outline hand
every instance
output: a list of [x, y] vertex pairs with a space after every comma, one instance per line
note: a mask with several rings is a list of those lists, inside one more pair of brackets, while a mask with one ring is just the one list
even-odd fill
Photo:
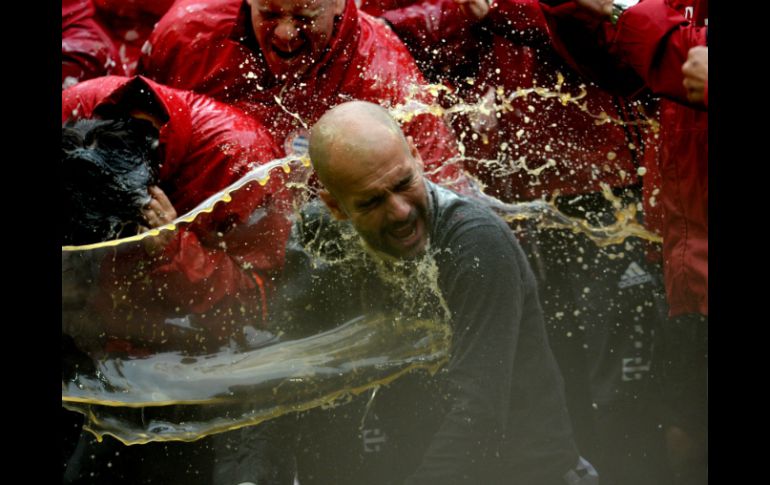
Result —
[[473, 17], [478, 20], [481, 20], [488, 14], [492, 0], [454, 0], [455, 4], [459, 5], [466, 14]]
[[[174, 221], [177, 217], [177, 212], [168, 198], [162, 190], [156, 186], [152, 186], [147, 188], [152, 200], [142, 209], [142, 213], [149, 227], [140, 226], [141, 232], [160, 227]], [[149, 255], [153, 255], [162, 250], [173, 238], [175, 234], [171, 231], [162, 231], [158, 236], [145, 238], [143, 240], [144, 246]]]
[[603, 17], [610, 17], [613, 12], [613, 0], [574, 0], [576, 4], [580, 7], [593, 13], [598, 16]]
[[682, 72], [684, 76], [683, 84], [687, 92], [687, 97], [690, 102], [700, 104], [704, 103], [705, 90], [708, 82], [708, 47], [702, 46], [697, 46], [690, 49], [688, 53], [688, 58], [682, 67]]

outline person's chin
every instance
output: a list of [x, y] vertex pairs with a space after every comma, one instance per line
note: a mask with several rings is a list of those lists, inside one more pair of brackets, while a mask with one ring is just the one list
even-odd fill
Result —
[[418, 256], [424, 251], [427, 241], [424, 235], [424, 228], [422, 224], [418, 222], [414, 224], [413, 231], [409, 234], [403, 237], [397, 237], [393, 235], [388, 235], [389, 244], [392, 250], [391, 254], [401, 258], [413, 258]]
[[274, 75], [279, 76], [290, 76], [293, 74], [298, 75], [304, 73], [309, 67], [309, 62], [306, 55], [304, 55], [305, 50], [304, 48], [299, 50], [293, 55], [289, 55], [273, 49], [270, 55], [270, 68]]
[[401, 257], [405, 259], [413, 259], [418, 257], [424, 254], [427, 244], [427, 240], [422, 240], [413, 246], [406, 248]]

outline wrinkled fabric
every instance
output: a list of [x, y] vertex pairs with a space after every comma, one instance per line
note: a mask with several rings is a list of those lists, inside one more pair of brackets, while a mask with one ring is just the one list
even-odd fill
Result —
[[[661, 145], [660, 168], [662, 179], [662, 203], [665, 211], [664, 242], [664, 271], [671, 316], [687, 313], [699, 313], [708, 316], [708, 112], [688, 106], [681, 68], [687, 58], [689, 48], [706, 44], [706, 27], [700, 26], [697, 21], [707, 10], [707, 1], [678, 2], [657, 0], [645, 0], [620, 16], [610, 48], [620, 57], [630, 64], [654, 92], [666, 97], [661, 103]], [[685, 7], [694, 7], [694, 18], [688, 21], [683, 15]]]
[[63, 87], [67, 87], [81, 81], [108, 74], [124, 74], [118, 63], [118, 52], [105, 30], [94, 20], [95, 11], [92, 0], [63, 0], [62, 5], [62, 79]]
[[104, 29], [115, 45], [124, 74], [130, 76], [135, 74], [141, 51], [155, 24], [170, 7], [174, 0], [94, 0], [95, 18]]
[[[409, 53], [393, 32], [377, 20], [357, 10], [353, 0], [348, 0], [343, 14], [336, 20], [335, 28], [324, 56], [299, 79], [280, 83], [268, 69], [254, 37], [248, 5], [241, 0], [215, 0], [204, 4], [195, 0], [184, 0], [176, 3], [160, 21], [150, 38], [149, 52], [140, 60], [140, 72], [160, 82], [209, 95], [221, 101], [236, 105], [263, 123], [274, 136], [280, 146], [286, 151], [298, 135], [304, 133], [328, 109], [342, 102], [353, 99], [368, 101], [391, 107], [403, 102], [413, 93], [415, 99], [428, 104], [432, 99], [424, 92], [425, 82]], [[459, 171], [456, 163], [441, 168], [442, 163], [457, 154], [455, 139], [450, 130], [440, 118], [427, 114], [422, 114], [404, 124], [405, 135], [413, 137], [425, 164], [426, 173], [440, 168], [440, 173], [429, 175], [435, 180], [453, 179]], [[295, 114], [305, 122], [304, 126], [291, 113]]]

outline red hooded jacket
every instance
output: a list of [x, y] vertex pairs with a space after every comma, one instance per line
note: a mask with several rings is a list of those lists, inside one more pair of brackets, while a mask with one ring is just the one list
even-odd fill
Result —
[[[266, 186], [251, 184], [235, 193], [230, 203], [217, 205], [212, 213], [199, 216], [193, 223], [179, 230], [158, 258], [148, 257], [139, 244], [134, 251], [125, 251], [102, 267], [106, 298], [113, 301], [115, 292], [129, 293], [124, 310], [128, 315], [142, 304], [146, 319], [164, 318], [177, 313], [216, 313], [226, 307], [234, 307], [246, 312], [247, 320], [259, 322], [265, 310], [261, 272], [279, 268], [283, 262], [283, 251], [289, 228], [288, 220], [269, 209], [280, 202], [281, 176], [272, 176]], [[159, 147], [161, 157], [159, 184], [181, 216], [212, 195], [238, 180], [253, 167], [276, 158], [278, 152], [269, 134], [258, 122], [234, 108], [198, 94], [169, 88], [142, 77], [129, 78], [111, 76], [86, 81], [62, 92], [62, 120], [125, 115], [132, 109], [147, 110], [161, 120]], [[112, 335], [134, 337], [130, 320], [127, 324], [120, 309], [115, 309]], [[236, 229], [246, 225], [254, 210], [268, 206], [267, 215], [250, 227], [251, 238], [243, 238]], [[151, 265], [146, 279], [136, 267], [149, 261]], [[220, 321], [213, 331], [217, 334], [222, 325]]]
[[671, 316], [687, 313], [700, 313], [708, 316], [708, 111], [697, 107], [689, 107], [683, 85], [682, 66], [687, 59], [689, 48], [706, 44], [706, 29], [701, 20], [707, 17], [707, 1], [646, 0], [625, 11], [618, 20], [615, 33], [610, 42], [610, 49], [633, 68], [654, 92], [669, 98], [662, 101], [661, 112], [661, 145], [660, 168], [662, 179], [662, 201], [665, 215], [664, 242], [664, 271]]
[[[331, 107], [348, 100], [359, 99], [390, 107], [403, 102], [413, 90], [417, 93], [417, 99], [431, 101], [425, 91], [425, 82], [409, 53], [393, 32], [374, 18], [358, 11], [353, 0], [348, 0], [343, 13], [335, 22], [334, 30], [325, 54], [299, 79], [280, 84], [267, 67], [254, 36], [250, 18], [250, 7], [242, 0], [215, 0], [205, 3], [194, 0], [181, 0], [175, 4], [159, 22], [150, 39], [150, 52], [140, 60], [140, 72], [169, 85], [206, 94], [226, 103], [235, 104], [262, 122], [286, 150], [298, 134], [307, 130], [295, 117], [301, 118], [309, 126]], [[451, 179], [459, 172], [456, 165], [441, 167], [442, 162], [457, 154], [456, 141], [449, 127], [437, 116], [423, 114], [404, 124], [404, 133], [413, 137], [425, 164], [426, 172], [440, 168], [441, 174], [430, 176], [435, 180]]]
[[63, 88], [80, 81], [108, 74], [122, 74], [118, 61], [118, 53], [108, 35], [94, 19], [95, 12], [92, 0], [63, 0], [62, 5], [62, 78]]

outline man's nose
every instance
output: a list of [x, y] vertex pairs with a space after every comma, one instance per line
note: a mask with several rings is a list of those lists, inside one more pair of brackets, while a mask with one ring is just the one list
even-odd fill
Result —
[[408, 220], [412, 209], [411, 205], [406, 198], [398, 194], [392, 194], [388, 200], [388, 213], [389, 219], [393, 222], [399, 222]]
[[299, 34], [299, 30], [293, 20], [289, 18], [279, 20], [274, 32], [276, 39], [282, 44], [288, 44], [292, 42]]

